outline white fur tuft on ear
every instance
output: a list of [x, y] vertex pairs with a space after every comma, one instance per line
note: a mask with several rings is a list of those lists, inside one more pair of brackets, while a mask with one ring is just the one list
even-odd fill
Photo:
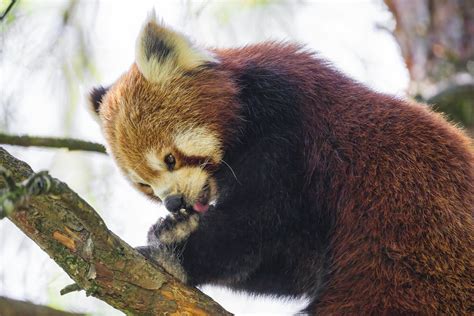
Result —
[[217, 61], [210, 52], [195, 47], [187, 37], [157, 21], [154, 8], [149, 14], [139, 34], [136, 44], [136, 63], [140, 71], [148, 81], [155, 82], [160, 82], [164, 81], [178, 71], [185, 71], [194, 69], [206, 63]]

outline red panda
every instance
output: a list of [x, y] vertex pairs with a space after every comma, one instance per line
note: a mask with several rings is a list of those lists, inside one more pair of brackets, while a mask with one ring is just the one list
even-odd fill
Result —
[[166, 206], [170, 214], [150, 228], [148, 245], [139, 250], [182, 281], [192, 285], [216, 284], [252, 293], [286, 296], [306, 296], [311, 300], [303, 313], [324, 315], [473, 314], [474, 168], [473, 143], [463, 132], [424, 105], [376, 92], [347, 77], [300, 45], [269, 42], [240, 48], [206, 50], [197, 47], [185, 36], [158, 22], [152, 13], [143, 26], [136, 43], [136, 59], [129, 70], [108, 88], [95, 88], [91, 94], [91, 104], [98, 116], [111, 153], [126, 177], [137, 188]]

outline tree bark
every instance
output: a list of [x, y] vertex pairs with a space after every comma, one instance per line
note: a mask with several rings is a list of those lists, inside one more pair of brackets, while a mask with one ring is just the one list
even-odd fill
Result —
[[[189, 315], [231, 315], [209, 297], [198, 290], [184, 285], [165, 272], [162, 268], [151, 263], [135, 250], [110, 231], [95, 210], [59, 180], [49, 193], [31, 197], [23, 203], [17, 204], [13, 212], [7, 213], [10, 220], [30, 238], [38, 244], [88, 295], [92, 295], [106, 302], [112, 306], [128, 314], [141, 315], [162, 315], [166, 313], [170, 315], [185, 313]], [[0, 146], [0, 166], [11, 172], [15, 181], [20, 182], [31, 176], [33, 172], [27, 164], [15, 158]], [[0, 195], [5, 194], [6, 184], [0, 179]]]
[[67, 312], [54, 309], [46, 306], [38, 305], [28, 302], [16, 300], [4, 297], [0, 297], [0, 315], [3, 316], [67, 316], [85, 316], [85, 314]]
[[77, 150], [95, 152], [106, 154], [106, 148], [101, 144], [81, 140], [68, 138], [43, 137], [39, 137], [24, 135], [12, 135], [0, 133], [0, 144], [4, 144], [27, 147], [33, 146], [36, 147], [64, 148], [73, 151]]
[[394, 16], [396, 24], [393, 34], [399, 45], [410, 75], [409, 94], [434, 105], [435, 109], [443, 111], [454, 121], [460, 123], [474, 135], [474, 71], [474, 1], [466, 0], [384, 0], [387, 6]]

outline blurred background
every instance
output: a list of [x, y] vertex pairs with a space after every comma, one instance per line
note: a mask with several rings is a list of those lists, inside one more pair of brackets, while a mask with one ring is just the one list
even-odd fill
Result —
[[[134, 60], [135, 38], [148, 11], [154, 7], [158, 15], [168, 24], [189, 35], [204, 46], [235, 47], [267, 40], [283, 40], [303, 43], [346, 73], [376, 90], [427, 102], [474, 135], [474, 0], [306, 0], [153, 1], [83, 0], [18, 0], [10, 7], [11, 0], [0, 0], [0, 16], [9, 9], [0, 22], [0, 134], [69, 137], [104, 143], [99, 127], [86, 110], [85, 95], [93, 85], [112, 83]], [[133, 246], [144, 245], [148, 227], [166, 212], [136, 192], [125, 182], [109, 157], [99, 153], [71, 152], [60, 149], [4, 146], [10, 153], [31, 165], [34, 170], [48, 169], [51, 174], [65, 182], [99, 212], [111, 230]], [[0, 296], [50, 306], [61, 310], [98, 315], [121, 315], [117, 310], [81, 292], [60, 296], [59, 290], [73, 281], [44, 253], [6, 219], [0, 222]], [[238, 315], [292, 315], [305, 305], [305, 298], [282, 300], [269, 297], [251, 297], [214, 287], [202, 289], [228, 310]]]

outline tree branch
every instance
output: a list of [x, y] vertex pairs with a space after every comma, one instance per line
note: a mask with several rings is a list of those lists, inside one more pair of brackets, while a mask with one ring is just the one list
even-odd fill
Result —
[[9, 4], [5, 10], [0, 16], [0, 21], [1, 21], [7, 16], [9, 12], [13, 7], [16, 2], [16, 0], [11, 0]]
[[[210, 298], [198, 290], [184, 285], [169, 275], [160, 267], [154, 265], [109, 230], [98, 214], [83, 200], [63, 183], [43, 173], [35, 175], [27, 164], [15, 158], [0, 146], [0, 165], [11, 174], [15, 182], [25, 181], [21, 186], [0, 180], [0, 201], [13, 200], [13, 205], [2, 203], [3, 210], [11, 208], [6, 216], [29, 237], [37, 243], [88, 295], [92, 295], [104, 301], [123, 312], [140, 315], [157, 315], [179, 313], [187, 313], [191, 315], [231, 315]], [[29, 191], [30, 196], [18, 195], [16, 189]], [[40, 179], [49, 179], [50, 183], [44, 182]], [[13, 191], [8, 189], [14, 187]]]
[[46, 306], [38, 305], [28, 302], [16, 300], [0, 296], [0, 315], [5, 316], [17, 316], [21, 315], [36, 316], [84, 316], [85, 314], [67, 312], [54, 309]]
[[71, 151], [76, 150], [88, 151], [101, 153], [106, 154], [106, 150], [104, 146], [100, 144], [76, 139], [65, 138], [43, 137], [35, 137], [24, 135], [19, 136], [11, 135], [0, 133], [0, 144], [14, 145], [27, 147], [34, 146], [40, 147], [61, 148], [66, 148]]

